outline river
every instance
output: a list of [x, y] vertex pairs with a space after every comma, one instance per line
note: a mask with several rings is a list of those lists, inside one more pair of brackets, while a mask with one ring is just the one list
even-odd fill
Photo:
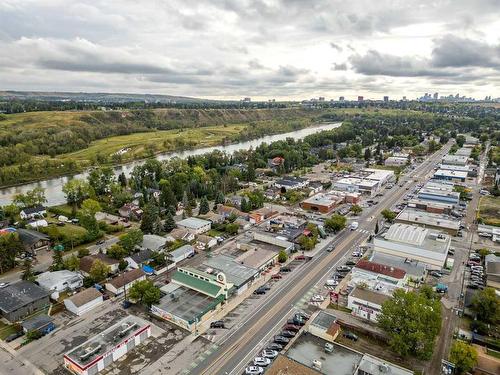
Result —
[[[264, 143], [268, 144], [276, 141], [283, 140], [289, 137], [296, 139], [302, 139], [308, 135], [322, 131], [335, 129], [341, 125], [341, 123], [330, 123], [306, 128], [297, 131], [273, 135], [266, 136], [252, 140], [223, 146], [217, 146], [201, 148], [158, 154], [156, 160], [166, 160], [175, 157], [185, 158], [189, 156], [200, 155], [208, 153], [217, 150], [225, 152], [229, 154], [239, 150], [245, 150], [256, 147]], [[63, 204], [66, 202], [62, 187], [67, 181], [73, 178], [87, 178], [87, 172], [79, 174], [48, 179], [37, 182], [24, 184], [12, 187], [0, 189], [0, 206], [10, 204], [16, 194], [24, 193], [36, 187], [40, 187], [44, 189], [47, 200], [47, 205], [51, 206]], [[114, 172], [117, 176], [123, 172], [128, 176], [135, 166], [143, 164], [145, 160], [140, 160], [114, 167]]]

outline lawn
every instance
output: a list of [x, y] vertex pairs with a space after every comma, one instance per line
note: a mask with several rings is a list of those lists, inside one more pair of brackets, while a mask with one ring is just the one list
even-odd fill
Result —
[[480, 200], [479, 207], [479, 216], [483, 221], [483, 223], [489, 225], [500, 226], [500, 197], [487, 196], [483, 196]]
[[111, 156], [121, 150], [127, 150], [121, 154], [121, 161], [131, 160], [149, 156], [150, 152], [156, 153], [173, 151], [182, 149], [208, 147], [221, 144], [223, 140], [237, 134], [247, 126], [239, 124], [237, 125], [217, 126], [198, 128], [181, 129], [147, 132], [137, 133], [128, 135], [112, 137], [95, 141], [87, 148], [79, 151], [58, 156], [59, 159], [70, 159], [78, 161], [89, 161], [95, 159], [98, 155]]
[[18, 330], [16, 326], [12, 324], [10, 325], [0, 321], [0, 339], [4, 340], [6, 338], [10, 335], [18, 331]]

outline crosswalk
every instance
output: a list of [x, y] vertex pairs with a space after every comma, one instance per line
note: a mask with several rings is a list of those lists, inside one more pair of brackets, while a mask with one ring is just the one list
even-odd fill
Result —
[[356, 231], [360, 232], [361, 233], [368, 234], [372, 234], [372, 231], [365, 229], [357, 229]]
[[195, 374], [197, 373], [196, 369], [198, 365], [215, 351], [220, 347], [216, 344], [212, 344], [209, 348], [199, 355], [198, 356], [189, 366], [180, 373], [182, 375]]

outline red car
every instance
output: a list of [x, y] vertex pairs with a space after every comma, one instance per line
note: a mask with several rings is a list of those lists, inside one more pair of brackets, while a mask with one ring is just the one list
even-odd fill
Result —
[[283, 330], [297, 332], [300, 330], [300, 326], [299, 326], [292, 324], [285, 324], [287, 325], [283, 326]]
[[282, 275], [279, 273], [275, 274], [274, 273], [271, 277], [271, 279], [278, 280], [282, 278]]
[[295, 258], [297, 260], [306, 260], [306, 257], [304, 255], [300, 255]]

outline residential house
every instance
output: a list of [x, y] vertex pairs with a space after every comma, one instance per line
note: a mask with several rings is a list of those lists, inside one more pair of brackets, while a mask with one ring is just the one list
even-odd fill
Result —
[[184, 245], [168, 253], [167, 255], [172, 262], [174, 263], [178, 263], [183, 260], [191, 257], [195, 255], [195, 253], [194, 248], [190, 245]]
[[163, 251], [166, 246], [167, 242], [167, 238], [160, 236], [152, 234], [147, 234], [143, 236], [143, 240], [140, 246], [143, 249], [147, 249], [152, 251], [159, 252]]
[[263, 207], [249, 212], [249, 219], [250, 223], [254, 224], [259, 223], [269, 218], [277, 213], [278, 212], [271, 209], [272, 208]]
[[123, 273], [106, 282], [105, 287], [106, 289], [115, 295], [118, 295], [123, 293], [127, 290], [135, 283], [139, 281], [146, 280], [146, 276], [145, 272], [141, 269], [134, 269]]
[[104, 254], [98, 253], [98, 254], [86, 256], [80, 259], [80, 271], [84, 276], [88, 276], [93, 265], [96, 260], [98, 260], [109, 266], [111, 273], [116, 273], [119, 269], [119, 265], [120, 261], [109, 257]]
[[98, 306], [104, 302], [102, 293], [94, 288], [88, 288], [64, 300], [64, 303], [67, 310], [73, 313], [78, 316], [80, 316]]
[[177, 222], [177, 227], [181, 229], [186, 229], [188, 230], [195, 235], [204, 233], [210, 230], [211, 228], [211, 222], [209, 221], [193, 217], [190, 217]]
[[173, 242], [177, 240], [179, 240], [187, 242], [191, 242], [195, 239], [195, 235], [189, 231], [190, 230], [177, 228], [175, 229], [174, 229], [166, 236], [167, 242]]
[[216, 213], [212, 211], [207, 212], [209, 213], [203, 215], [199, 215], [200, 218], [210, 221], [213, 224], [220, 224], [224, 222], [225, 220], [224, 216]]
[[221, 215], [226, 218], [233, 216], [240, 217], [244, 219], [246, 219], [249, 215], [233, 207], [220, 204], [217, 207], [217, 213]]
[[36, 206], [23, 208], [20, 212], [20, 218], [23, 220], [42, 218], [47, 214], [46, 208], [41, 205]]
[[125, 259], [130, 267], [134, 269], [142, 268], [142, 266], [146, 264], [152, 260], [153, 251], [149, 249], [143, 249], [139, 251], [138, 251], [127, 257]]
[[27, 229], [19, 228], [17, 231], [19, 238], [23, 244], [25, 251], [35, 256], [38, 252], [49, 249], [49, 245], [50, 241], [48, 236], [42, 233], [35, 231]]
[[279, 156], [278, 156], [271, 159], [268, 159], [267, 163], [269, 168], [274, 172], [276, 172], [280, 167], [284, 165], [285, 160], [283, 157]]
[[74, 290], [79, 288], [83, 286], [83, 277], [78, 273], [67, 270], [59, 270], [61, 271], [45, 272], [40, 274], [36, 278], [37, 284], [50, 292], [62, 292], [68, 290]]
[[23, 318], [48, 307], [50, 303], [49, 300], [49, 292], [34, 283], [27, 281], [20, 281], [9, 285], [8, 285], [0, 289], [0, 316], [11, 322], [19, 321]]
[[143, 210], [137, 205], [133, 203], [125, 203], [119, 210], [119, 214], [123, 217], [132, 220], [137, 220], [137, 221], [141, 219], [143, 214]]
[[206, 235], [198, 235], [196, 239], [197, 244], [199, 249], [209, 249], [213, 247], [217, 244], [217, 240], [213, 237]]
[[295, 190], [304, 188], [308, 186], [309, 182], [308, 180], [304, 178], [287, 176], [279, 180], [274, 183], [274, 186], [280, 189], [285, 191], [290, 190]]

